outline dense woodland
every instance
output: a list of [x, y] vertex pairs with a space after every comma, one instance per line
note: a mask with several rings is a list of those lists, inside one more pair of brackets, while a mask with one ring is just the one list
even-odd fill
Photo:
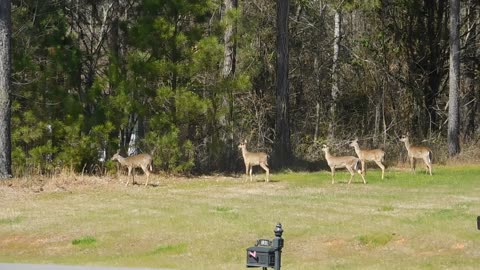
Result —
[[[14, 176], [55, 173], [65, 168], [87, 173], [103, 173], [116, 168], [109, 158], [120, 149], [123, 154], [150, 153], [154, 158], [154, 170], [176, 173], [237, 172], [242, 170], [241, 155], [237, 146], [244, 139], [248, 140], [248, 149], [270, 153], [272, 167], [308, 168], [324, 160], [320, 145], [327, 142], [335, 153], [354, 153], [347, 141], [357, 138], [363, 148], [380, 147], [386, 150], [389, 164], [405, 159], [405, 150], [397, 139], [408, 132], [412, 141], [430, 146], [434, 151], [434, 162], [441, 162], [478, 143], [480, 136], [480, 5], [478, 0], [459, 0], [458, 53], [452, 52], [451, 11], [457, 1], [415, 0], [277, 0], [11, 0], [11, 159]], [[452, 96], [452, 74], [457, 74], [458, 83], [453, 82], [458, 103], [448, 101]], [[452, 56], [459, 61], [457, 73], [452, 73]], [[458, 147], [449, 148], [451, 135], [459, 141]], [[450, 129], [456, 117], [458, 131]], [[448, 116], [456, 105], [459, 113]]]

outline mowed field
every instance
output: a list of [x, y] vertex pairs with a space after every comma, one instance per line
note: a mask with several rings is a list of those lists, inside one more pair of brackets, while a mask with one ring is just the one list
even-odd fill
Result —
[[[337, 183], [332, 185], [329, 172], [303, 173], [293, 172], [271, 175], [271, 183], [262, 183], [263, 173], [256, 169], [255, 182], [244, 182], [244, 176], [231, 177], [215, 176], [192, 178], [167, 177], [155, 175], [150, 180], [153, 185], [146, 187], [139, 185], [125, 187], [122, 183], [127, 177], [87, 177], [70, 175], [41, 179], [15, 179], [0, 182], [0, 262], [9, 262], [186, 269], [245, 269], [246, 248], [253, 245], [258, 238], [274, 238], [273, 230], [277, 222], [281, 222], [284, 230], [283, 269], [478, 269], [480, 261], [480, 233], [475, 222], [480, 212], [480, 166], [434, 166], [433, 178], [418, 170], [415, 175], [404, 169], [388, 168], [385, 180], [380, 180], [380, 170], [370, 170], [367, 174], [368, 185], [361, 184], [358, 174], [351, 185], [346, 185], [349, 175], [343, 171], [337, 173]], [[136, 180], [141, 184], [145, 179], [139, 175]]]

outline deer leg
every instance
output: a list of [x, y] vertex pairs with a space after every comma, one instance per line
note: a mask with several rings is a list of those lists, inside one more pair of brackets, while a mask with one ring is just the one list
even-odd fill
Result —
[[[360, 174], [361, 178], [362, 177], [364, 184], [366, 184], [366, 179], [365, 181], [364, 175]], [[382, 177], [382, 179], [383, 179], [383, 178]]]
[[150, 172], [148, 170], [148, 166], [142, 166], [143, 171], [147, 178], [147, 180], [145, 184], [146, 187], [148, 185], [149, 177]]
[[266, 174], [266, 182], [269, 182], [269, 169], [266, 165], [266, 164], [261, 163], [260, 166], [265, 170]]
[[246, 177], [244, 182], [247, 182], [248, 180], [249, 173], [249, 169], [248, 164], [245, 164], [246, 172]]
[[428, 174], [432, 175], [432, 166], [428, 159], [426, 158], [424, 158], [424, 162], [426, 166], [426, 173], [430, 173]]
[[135, 185], [136, 183], [134, 178], [135, 174], [135, 168], [132, 168], [132, 185]]
[[132, 168], [130, 167], [128, 167], [128, 174], [127, 179], [126, 186], [128, 186], [129, 180], [131, 174]]
[[415, 173], [415, 160], [412, 156], [410, 159], [411, 170], [414, 172], [412, 173]]
[[253, 175], [252, 177], [253, 171], [253, 166], [250, 166], [249, 172], [250, 178], [250, 182], [253, 182]]
[[331, 172], [332, 180], [332, 184], [334, 184], [334, 179], [335, 171], [335, 167], [331, 167]]
[[382, 180], [384, 179], [384, 175], [385, 167], [382, 163], [381, 161], [375, 161], [377, 165], [381, 168], [382, 172]]
[[[354, 172], [353, 168], [349, 167], [347, 167], [347, 170], [350, 172], [351, 176], [349, 180], [348, 184], [350, 184], [354, 176]], [[361, 172], [360, 175], [362, 175]]]
[[366, 167], [365, 160], [361, 160], [361, 162], [362, 170], [361, 170], [363, 175], [367, 174], [366, 173]]

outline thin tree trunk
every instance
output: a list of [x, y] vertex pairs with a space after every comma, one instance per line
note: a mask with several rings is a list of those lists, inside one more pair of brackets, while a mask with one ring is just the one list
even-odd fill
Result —
[[333, 54], [332, 75], [332, 87], [331, 92], [332, 102], [330, 108], [330, 112], [329, 135], [329, 141], [332, 142], [335, 140], [336, 133], [335, 135], [336, 121], [337, 121], [336, 116], [336, 104], [339, 93], [338, 80], [338, 75], [337, 66], [339, 55], [341, 35], [341, 27], [342, 15], [339, 10], [335, 10], [334, 27], [334, 44], [333, 48], [334, 50]]
[[476, 62], [478, 58], [478, 51], [480, 47], [475, 44], [480, 44], [480, 40], [478, 31], [479, 27], [477, 25], [480, 21], [479, 11], [477, 11], [478, 5], [477, 0], [470, 0], [468, 4], [467, 11], [468, 25], [467, 29], [470, 29], [467, 35], [463, 59], [465, 59], [464, 64], [465, 88], [467, 92], [465, 99], [465, 111], [466, 115], [464, 139], [468, 140], [474, 137], [476, 126], [476, 117], [479, 103], [478, 98], [478, 74], [479, 66]]
[[[119, 21], [120, 7], [119, 0], [112, 0], [113, 8], [113, 17], [110, 29], [108, 35], [108, 44], [110, 57], [110, 61], [115, 64], [116, 72], [119, 72], [120, 54], [120, 49], [119, 26]], [[118, 81], [115, 81], [115, 85], [113, 85], [113, 88], [116, 88]], [[109, 83], [112, 84], [112, 82]]]
[[316, 109], [315, 126], [314, 141], [315, 144], [318, 140], [319, 129], [320, 115], [320, 104], [317, 100], [316, 105], [315, 107]]
[[[228, 23], [225, 30], [224, 35], [224, 63], [222, 73], [223, 77], [227, 77], [231, 76], [235, 73], [236, 47], [236, 42], [235, 37], [236, 27], [234, 21]], [[237, 0], [224, 0], [225, 9], [224, 14], [225, 15], [238, 7]]]
[[289, 91], [288, 68], [289, 59], [288, 44], [288, 26], [289, 4], [289, 0], [277, 0], [277, 51], [276, 90], [276, 126], [275, 128], [277, 137], [275, 143], [274, 166], [281, 168], [285, 167], [290, 163], [291, 159], [290, 129], [289, 126]]
[[387, 86], [387, 81], [385, 80], [382, 86], [382, 102], [381, 100], [382, 108], [382, 114], [383, 132], [383, 147], [385, 147], [387, 138], [387, 127], [385, 115], [385, 90]]
[[459, 101], [458, 95], [460, 79], [460, 38], [459, 40], [460, 5], [459, 0], [450, 0], [450, 57], [449, 80], [449, 96], [448, 127], [448, 150], [450, 156], [455, 156], [460, 152], [459, 137]]
[[[238, 8], [238, 0], [224, 0], [224, 8], [223, 19], [228, 22], [224, 34], [224, 62], [222, 72], [222, 76], [225, 78], [229, 78], [234, 77], [236, 64], [236, 50], [237, 44], [235, 34], [236, 36], [236, 22], [228, 20], [228, 13]], [[221, 118], [220, 123], [227, 128], [224, 133], [227, 152], [226, 153], [226, 166], [229, 170], [233, 170], [234, 159], [236, 158], [236, 146], [234, 142], [235, 125], [234, 112], [234, 102], [233, 89], [229, 88], [223, 99], [223, 106], [227, 108], [228, 113], [222, 122]]]
[[0, 3], [0, 179], [12, 177], [11, 162], [11, 101], [10, 97], [11, 89], [11, 10], [11, 0], [1, 0]]

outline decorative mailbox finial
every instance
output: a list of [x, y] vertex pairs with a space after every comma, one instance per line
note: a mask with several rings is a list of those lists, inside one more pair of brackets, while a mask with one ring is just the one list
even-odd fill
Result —
[[274, 231], [276, 237], [281, 237], [283, 233], [283, 229], [281, 223], [278, 223], [275, 228]]

